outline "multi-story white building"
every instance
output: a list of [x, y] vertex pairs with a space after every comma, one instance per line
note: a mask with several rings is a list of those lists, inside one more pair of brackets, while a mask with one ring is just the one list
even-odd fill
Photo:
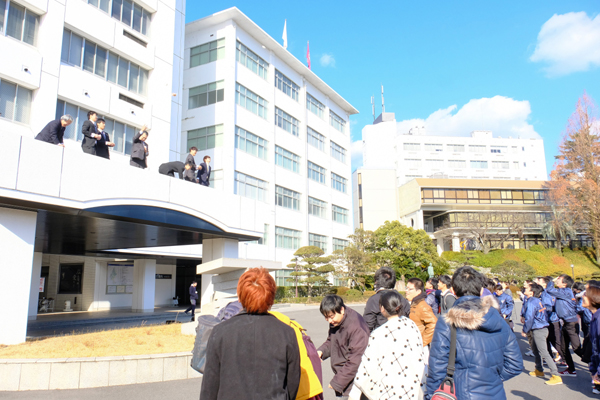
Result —
[[[356, 109], [239, 10], [232, 8], [188, 24], [186, 28], [183, 82], [184, 111], [180, 147], [182, 160], [189, 147], [198, 147], [197, 163], [207, 154], [212, 158], [213, 168], [212, 184], [215, 189], [255, 199], [257, 214], [247, 217], [264, 220], [264, 239], [257, 244], [245, 245], [240, 254], [249, 258], [268, 258], [288, 263], [297, 247], [308, 245], [320, 246], [327, 254], [346, 245], [348, 235], [352, 233], [351, 212], [351, 181], [349, 116], [358, 113]], [[286, 282], [278, 279], [279, 285]]]
[[491, 131], [473, 131], [470, 136], [439, 136], [427, 135], [424, 128], [414, 128], [407, 132], [398, 131], [394, 113], [384, 113], [374, 123], [363, 128], [362, 135], [364, 144], [363, 157], [364, 168], [395, 169], [398, 187], [414, 178], [483, 179], [516, 180], [545, 180], [547, 176], [543, 139], [525, 139], [510, 137], [494, 137]]

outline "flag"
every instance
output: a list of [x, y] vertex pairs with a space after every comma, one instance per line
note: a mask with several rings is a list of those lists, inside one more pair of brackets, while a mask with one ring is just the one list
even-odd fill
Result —
[[284, 49], [287, 49], [287, 29], [286, 24], [287, 26], [287, 20], [285, 20], [284, 25], [283, 33], [282, 37], [283, 41], [283, 45]]
[[307, 40], [307, 56], [306, 54], [307, 60], [308, 68], [311, 69], [310, 50], [309, 49], [309, 43]]

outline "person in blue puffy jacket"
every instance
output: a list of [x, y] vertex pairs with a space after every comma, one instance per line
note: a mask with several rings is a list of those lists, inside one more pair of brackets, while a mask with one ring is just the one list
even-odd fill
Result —
[[589, 285], [583, 297], [583, 306], [590, 310], [593, 314], [590, 326], [588, 337], [592, 345], [592, 350], [590, 360], [588, 367], [594, 382], [593, 394], [600, 394], [600, 287]]
[[577, 305], [576, 309], [581, 321], [581, 329], [584, 338], [588, 335], [589, 329], [589, 325], [592, 319], [592, 312], [587, 308], [583, 306], [583, 297], [586, 289], [585, 285], [581, 282], [576, 282], [573, 286], [573, 292], [575, 296]]
[[549, 333], [547, 341], [549, 352], [554, 347], [560, 356], [562, 353], [562, 336], [561, 332], [560, 319], [559, 319], [555, 309], [556, 303], [556, 298], [547, 293], [547, 288], [554, 289], [554, 284], [551, 277], [546, 276], [538, 279], [537, 283], [543, 287], [544, 291], [541, 296], [542, 302], [546, 308], [546, 313], [548, 314], [549, 328]]
[[429, 400], [433, 394], [439, 387], [446, 375], [449, 357], [451, 325], [457, 327], [456, 347], [457, 351], [454, 378], [457, 398], [463, 400], [506, 400], [503, 382], [520, 374], [523, 369], [523, 360], [516, 338], [500, 314], [498, 303], [493, 296], [480, 297], [483, 284], [483, 277], [471, 267], [466, 266], [457, 269], [452, 278], [452, 287], [458, 298], [445, 317], [438, 319], [431, 345], [425, 399]]
[[495, 296], [498, 302], [500, 307], [500, 312], [504, 319], [511, 325], [513, 308], [514, 308], [514, 301], [511, 295], [505, 292], [501, 284], [496, 285]]
[[523, 336], [528, 338], [531, 347], [535, 358], [535, 371], [530, 372], [530, 375], [536, 377], [544, 377], [542, 359], [546, 362], [552, 374], [551, 378], [545, 382], [548, 385], [555, 385], [562, 384], [562, 378], [560, 377], [555, 363], [547, 348], [548, 327], [549, 325], [547, 313], [542, 301], [541, 296], [543, 289], [541, 285], [533, 283], [524, 291], [527, 298], [527, 308], [522, 333]]

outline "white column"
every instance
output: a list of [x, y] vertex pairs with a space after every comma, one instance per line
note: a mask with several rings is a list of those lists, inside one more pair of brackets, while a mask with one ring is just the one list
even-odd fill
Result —
[[[221, 258], [238, 258], [239, 254], [239, 241], [234, 239], [203, 239], [202, 259], [204, 263]], [[203, 274], [202, 276], [200, 296], [200, 305], [211, 303], [214, 292], [214, 286], [212, 282], [213, 274]]]
[[132, 303], [132, 312], [154, 312], [155, 289], [156, 259], [141, 259], [139, 260], [134, 260], [134, 275]]
[[452, 242], [453, 252], [460, 252], [460, 241], [459, 234], [455, 232], [452, 236]]
[[0, 310], [0, 344], [9, 345], [22, 343], [26, 341], [26, 336], [32, 274], [32, 268], [34, 256], [34, 244], [36, 228], [37, 213], [12, 209], [0, 208], [0, 260], [0, 286], [0, 297], [4, 306]]
[[444, 250], [443, 242], [443, 238], [438, 238], [437, 241], [437, 251], [440, 257]]
[[33, 265], [31, 279], [30, 294], [29, 305], [28, 320], [36, 320], [37, 318], [38, 305], [39, 295], [39, 289], [41, 273], [42, 261], [42, 252], [35, 252], [33, 259]]

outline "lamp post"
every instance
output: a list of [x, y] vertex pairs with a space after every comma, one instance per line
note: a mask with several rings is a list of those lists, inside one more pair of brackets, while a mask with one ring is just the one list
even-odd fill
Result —
[[574, 266], [575, 265], [571, 264], [572, 274], [573, 280], [575, 280], [574, 270]]

